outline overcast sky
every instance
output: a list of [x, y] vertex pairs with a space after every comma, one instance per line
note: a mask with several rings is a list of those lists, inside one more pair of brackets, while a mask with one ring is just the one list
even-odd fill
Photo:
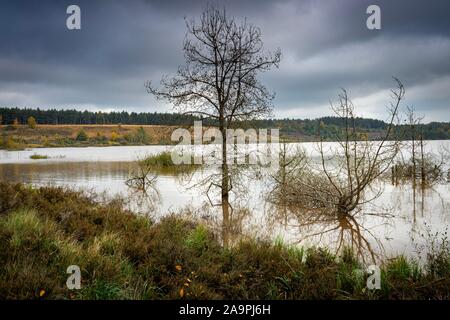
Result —
[[[249, 22], [261, 28], [266, 49], [280, 48], [283, 56], [280, 67], [261, 75], [262, 82], [276, 94], [274, 113], [276, 117], [313, 118], [330, 114], [329, 101], [334, 100], [341, 87], [345, 87], [355, 102], [358, 115], [383, 119], [393, 76], [400, 78], [407, 88], [405, 104], [413, 106], [426, 117], [426, 121], [450, 121], [450, 0], [419, 1], [415, 0], [378, 1], [372, 0], [341, 0], [251, 1], [220, 1], [232, 15], [240, 19], [246, 17]], [[38, 1], [2, 0], [0, 4], [0, 106], [71, 108], [97, 110], [155, 111], [160, 112], [171, 111], [171, 106], [154, 100], [144, 89], [145, 80], [159, 81], [162, 75], [172, 75], [183, 62], [182, 44], [185, 34], [184, 17], [198, 17], [207, 1], [135, 0], [128, 1], [102, 0]], [[81, 30], [71, 31], [66, 28], [66, 9], [72, 3], [81, 7]], [[381, 6], [381, 30], [368, 30], [366, 26], [366, 9], [371, 3]]]

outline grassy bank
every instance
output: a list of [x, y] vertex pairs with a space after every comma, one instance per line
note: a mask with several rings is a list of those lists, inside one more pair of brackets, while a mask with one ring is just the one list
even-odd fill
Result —
[[13, 126], [0, 126], [0, 149], [17, 150], [28, 148], [51, 147], [75, 147], [98, 146], [139, 145], [171, 144], [170, 137], [172, 132], [175, 127], [169, 126], [141, 125], [38, 125], [34, 128], [24, 125], [19, 125]]
[[[9, 150], [22, 150], [28, 148], [72, 147], [130, 146], [149, 145], [170, 145], [177, 144], [179, 141], [172, 141], [171, 136], [174, 129], [183, 128], [189, 130], [193, 136], [193, 126], [147, 125], [50, 125], [42, 124], [32, 128], [26, 125], [0, 125], [0, 149]], [[289, 139], [285, 141], [296, 142], [301, 140], [297, 140]], [[204, 131], [209, 128], [205, 126]]]
[[[69, 190], [52, 187], [33, 188], [20, 184], [0, 183], [0, 299], [7, 299], [450, 299], [450, 260], [448, 251], [440, 251], [430, 255], [427, 264], [422, 267], [402, 257], [391, 260], [381, 266], [381, 289], [373, 291], [366, 289], [366, 274], [357, 271], [363, 267], [350, 252], [338, 257], [319, 249], [298, 249], [279, 244], [251, 241], [244, 241], [229, 249], [223, 248], [215, 237], [206, 227], [175, 216], [168, 217], [157, 223], [153, 223], [149, 219], [124, 210], [120, 199], [101, 204], [92, 196]], [[66, 270], [69, 265], [79, 265], [82, 273], [82, 289], [70, 291], [66, 287]]]

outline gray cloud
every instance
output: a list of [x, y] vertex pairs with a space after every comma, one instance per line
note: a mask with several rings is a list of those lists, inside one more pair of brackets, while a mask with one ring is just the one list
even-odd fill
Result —
[[[267, 87], [276, 92], [275, 115], [281, 117], [315, 117], [329, 114], [328, 101], [334, 99], [341, 86], [347, 88], [357, 104], [361, 115], [382, 118], [392, 75], [403, 80], [407, 88], [407, 103], [426, 115], [427, 120], [450, 121], [450, 19], [446, 16], [450, 8], [448, 1], [419, 1], [415, 0], [381, 1], [358, 0], [340, 1], [325, 0], [321, 1], [228, 1], [219, 2], [234, 16], [247, 19], [261, 28], [267, 49], [282, 48], [283, 58], [280, 68], [261, 75]], [[3, 1], [0, 8], [0, 106], [67, 107], [102, 109], [123, 109], [131, 111], [169, 111], [171, 106], [156, 101], [144, 91], [144, 80], [158, 81], [163, 74], [173, 74], [183, 61], [182, 43], [185, 33], [184, 17], [197, 17], [207, 1], [158, 1], [146, 0], [126, 1], [112, 0], [86, 1]], [[65, 28], [66, 7], [75, 2], [82, 9], [82, 31], [70, 31]], [[382, 30], [372, 31], [365, 27], [366, 9], [369, 4], [379, 4], [382, 11]]]

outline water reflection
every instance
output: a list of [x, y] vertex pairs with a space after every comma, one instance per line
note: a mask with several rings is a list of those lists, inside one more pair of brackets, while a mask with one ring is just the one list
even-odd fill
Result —
[[411, 185], [393, 186], [386, 184], [380, 197], [376, 199], [374, 203], [368, 203], [357, 210], [354, 214], [346, 215], [333, 214], [328, 211], [318, 210], [308, 210], [299, 206], [286, 206], [273, 204], [268, 206], [267, 224], [272, 226], [272, 233], [282, 234], [284, 239], [289, 242], [326, 247], [335, 252], [341, 251], [345, 247], [349, 247], [365, 261], [375, 261], [380, 258], [402, 254], [415, 258], [418, 254], [417, 245], [423, 246], [426, 239], [422, 236], [428, 232], [430, 227], [433, 233], [443, 233], [449, 225], [450, 211], [449, 186], [441, 184], [432, 188], [415, 190]]
[[[344, 250], [349, 249], [364, 261], [369, 260], [375, 262], [384, 251], [383, 243], [380, 239], [369, 227], [364, 215], [359, 211], [349, 214], [340, 214], [324, 210], [307, 210], [301, 207], [282, 205], [273, 205], [271, 209], [271, 215], [273, 219], [271, 223], [276, 224], [280, 222], [284, 225], [285, 229], [296, 230], [297, 234], [291, 242], [299, 244], [308, 244], [316, 246], [323, 246], [338, 254]], [[388, 216], [384, 213], [372, 214], [372, 217], [383, 218], [382, 223], [388, 223]]]
[[54, 163], [42, 164], [29, 163], [23, 164], [10, 163], [0, 165], [0, 176], [3, 180], [16, 182], [35, 183], [52, 183], [65, 182], [70, 183], [79, 181], [100, 180], [108, 180], [113, 179], [122, 181], [126, 179], [129, 173], [130, 163], [126, 162], [101, 162], [103, 163], [93, 162], [70, 163], [64, 162], [52, 162]]
[[372, 203], [367, 205], [353, 215], [342, 216], [336, 215], [328, 215], [323, 212], [307, 211], [293, 207], [274, 205], [265, 201], [271, 189], [264, 177], [257, 179], [250, 173], [242, 176], [242, 190], [236, 189], [236, 195], [232, 200], [233, 209], [226, 223], [229, 227], [225, 228], [220, 212], [209, 204], [207, 197], [199, 189], [191, 187], [212, 173], [207, 170], [197, 170], [188, 174], [168, 168], [155, 168], [151, 173], [157, 177], [150, 192], [126, 187], [126, 183], [134, 164], [127, 162], [81, 162], [77, 163], [56, 162], [50, 163], [0, 164], [0, 179], [9, 181], [31, 183], [41, 185], [63, 185], [83, 189], [89, 189], [112, 196], [118, 194], [128, 199], [132, 210], [152, 214], [156, 219], [163, 216], [186, 208], [199, 219], [212, 226], [222, 238], [228, 238], [231, 243], [245, 237], [254, 237], [272, 240], [281, 236], [286, 243], [322, 246], [338, 251], [345, 246], [349, 246], [369, 262], [381, 256], [392, 256], [400, 254], [416, 256], [417, 243], [423, 241], [421, 235], [425, 233], [427, 226], [431, 227], [433, 232], [442, 231], [449, 225], [450, 215], [450, 188], [448, 184], [439, 184], [427, 189], [418, 188], [414, 190], [410, 184], [391, 185], [390, 181], [380, 183], [383, 193]]
[[[53, 162], [49, 163], [26, 163], [16, 164], [12, 163], [0, 164], [0, 179], [6, 181], [26, 183], [37, 185], [67, 186], [78, 190], [91, 190], [112, 197], [117, 195], [123, 197], [129, 205], [131, 210], [141, 213], [151, 214], [157, 216], [163, 213], [171, 212], [187, 204], [197, 205], [201, 203], [197, 193], [192, 190], [186, 190], [185, 186], [188, 182], [188, 171], [177, 168], [155, 167], [149, 172], [149, 176], [156, 177], [156, 180], [151, 183], [151, 187], [143, 189], [134, 184], [130, 187], [126, 184], [136, 169], [136, 164], [132, 162]], [[159, 191], [163, 189], [163, 194]]]

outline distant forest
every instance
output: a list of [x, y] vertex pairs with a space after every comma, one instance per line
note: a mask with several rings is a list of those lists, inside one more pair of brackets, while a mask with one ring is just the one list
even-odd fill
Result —
[[[49, 110], [36, 109], [4, 108], [0, 108], [0, 124], [6, 125], [11, 124], [16, 121], [20, 124], [27, 124], [27, 119], [31, 116], [35, 118], [37, 124], [97, 125], [108, 124], [158, 125], [169, 125], [180, 126], [192, 125], [194, 120], [200, 120], [201, 118], [190, 115], [186, 115], [174, 113], [141, 113], [121, 111], [104, 112], [98, 111], [96, 112], [88, 111], [47, 109]], [[282, 135], [295, 137], [308, 136], [317, 136], [319, 124], [321, 128], [321, 133], [325, 136], [329, 136], [334, 132], [339, 131], [343, 124], [341, 119], [337, 117], [324, 117], [315, 119], [278, 119], [256, 120], [245, 123], [241, 123], [241, 127], [266, 128], [279, 128]], [[423, 132], [423, 139], [450, 139], [450, 122], [430, 122], [432, 123], [423, 124], [416, 128], [416, 132]], [[384, 129], [387, 124], [383, 121], [374, 119], [362, 118], [357, 118], [355, 122], [357, 127], [366, 131], [375, 133]], [[209, 119], [202, 119], [205, 125], [214, 125], [214, 122]], [[407, 125], [402, 125], [403, 131], [407, 132]]]
[[87, 111], [47, 109], [49, 110], [35, 109], [5, 108], [0, 108], [0, 117], [2, 117], [2, 124], [11, 124], [16, 118], [20, 124], [26, 124], [28, 117], [33, 116], [36, 120], [38, 124], [71, 124], [75, 125], [86, 124], [124, 124], [147, 125], [187, 125], [192, 123], [196, 118], [192, 116], [173, 113], [139, 113], [133, 112], [129, 113], [124, 111], [120, 112], [97, 112]]

